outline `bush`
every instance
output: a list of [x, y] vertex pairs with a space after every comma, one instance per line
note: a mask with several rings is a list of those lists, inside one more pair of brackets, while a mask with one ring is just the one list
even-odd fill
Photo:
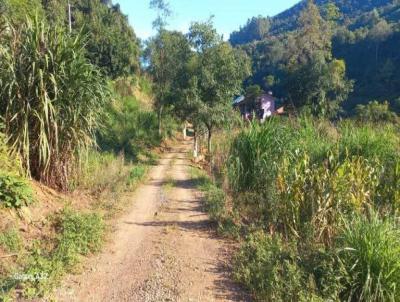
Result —
[[80, 256], [99, 251], [103, 241], [104, 224], [102, 218], [97, 214], [85, 214], [77, 213], [71, 210], [64, 210], [60, 216], [56, 219], [56, 224], [59, 234], [55, 241], [53, 249], [44, 249], [39, 242], [36, 242], [32, 248], [33, 252], [30, 258], [25, 274], [29, 276], [35, 276], [34, 280], [26, 280], [22, 282], [24, 290], [25, 296], [29, 298], [40, 297], [47, 293], [53, 288], [58, 285], [63, 275], [74, 267], [79, 261]]
[[221, 189], [217, 187], [214, 185], [210, 185], [208, 189], [205, 191], [205, 195], [204, 200], [206, 209], [209, 214], [211, 219], [215, 221], [218, 221], [224, 216], [225, 212], [225, 192]]
[[0, 205], [10, 208], [19, 208], [23, 206], [27, 205], [33, 201], [33, 194], [32, 190], [26, 181], [21, 177], [6, 173], [0, 171]]
[[386, 101], [380, 104], [378, 101], [373, 101], [364, 106], [360, 104], [356, 106], [355, 111], [356, 115], [356, 119], [357, 119], [363, 122], [373, 122], [377, 123], [382, 122], [390, 122], [394, 123], [399, 121], [399, 118], [396, 113], [391, 110], [389, 102]]
[[146, 173], [147, 169], [147, 167], [143, 165], [137, 165], [132, 168], [129, 174], [127, 184], [130, 186], [137, 184], [143, 178]]
[[261, 232], [250, 234], [234, 259], [234, 275], [236, 280], [244, 284], [255, 296], [260, 301], [308, 301], [312, 298], [316, 300], [317, 296], [313, 294], [313, 289], [308, 288], [306, 275], [298, 264], [298, 255], [295, 243], [286, 243], [278, 236], [269, 236]]
[[140, 154], [148, 149], [157, 145], [161, 142], [158, 132], [158, 125], [156, 113], [141, 110], [139, 102], [132, 96], [129, 97], [119, 98], [114, 101], [107, 110], [107, 114], [104, 122], [104, 126], [99, 134], [99, 144], [101, 148], [106, 151], [111, 151], [117, 154], [123, 153], [128, 159], [137, 160]]
[[353, 217], [351, 221], [347, 223], [342, 234], [338, 237], [337, 244], [339, 248], [338, 255], [339, 260], [343, 268], [341, 272], [340, 279], [343, 289], [341, 293], [341, 299], [348, 301], [398, 301], [400, 294], [400, 261], [399, 257], [400, 253], [400, 234], [398, 226], [392, 219], [380, 219], [377, 214], [373, 214], [369, 217], [359, 216]]

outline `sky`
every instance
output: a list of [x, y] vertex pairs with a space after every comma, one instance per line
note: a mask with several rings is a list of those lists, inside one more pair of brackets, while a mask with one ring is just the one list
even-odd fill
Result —
[[[296, 4], [300, 0], [170, 0], [171, 7], [173, 11], [173, 15], [169, 20], [169, 24], [168, 29], [178, 30], [186, 33], [192, 21], [204, 21], [214, 14], [214, 23], [219, 33], [224, 35], [224, 39], [228, 39], [230, 33], [246, 23], [247, 19], [257, 15], [268, 16], [273, 16]], [[137, 35], [142, 39], [146, 39], [154, 34], [152, 27], [152, 22], [156, 17], [156, 13], [148, 8], [150, 0], [116, 0], [120, 5], [123, 13], [129, 15], [129, 20]]]

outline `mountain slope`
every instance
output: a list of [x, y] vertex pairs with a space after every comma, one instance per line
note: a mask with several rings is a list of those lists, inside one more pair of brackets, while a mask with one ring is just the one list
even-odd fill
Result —
[[[351, 111], [357, 104], [366, 103], [373, 100], [384, 101], [390, 101], [394, 107], [399, 107], [400, 97], [400, 55], [398, 50], [400, 46], [400, 0], [314, 0], [320, 9], [321, 15], [325, 16], [326, 3], [333, 2], [339, 9], [341, 16], [337, 23], [333, 40], [333, 53], [334, 57], [345, 60], [347, 67], [347, 76], [355, 82], [354, 91], [343, 105], [347, 111]], [[265, 89], [272, 89], [274, 93], [282, 96], [285, 91], [279, 91], [279, 85], [270, 85], [265, 83], [267, 78], [280, 80], [279, 69], [285, 63], [282, 55], [287, 47], [288, 36], [298, 28], [297, 19], [308, 1], [304, 0], [291, 8], [272, 18], [259, 17], [252, 18], [245, 26], [231, 35], [231, 43], [246, 50], [253, 62], [253, 76], [247, 83], [252, 84], [258, 84]], [[262, 18], [264, 22], [258, 22]]]

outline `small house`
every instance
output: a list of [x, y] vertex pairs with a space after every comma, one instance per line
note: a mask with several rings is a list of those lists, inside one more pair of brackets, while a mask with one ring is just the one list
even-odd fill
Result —
[[247, 120], [252, 120], [256, 118], [261, 121], [265, 121], [265, 119], [274, 115], [278, 115], [284, 113], [284, 108], [280, 106], [280, 102], [277, 98], [273, 97], [272, 93], [271, 93], [261, 95], [255, 99], [246, 98], [245, 96], [241, 96], [237, 98], [233, 101], [233, 106], [239, 110], [243, 118]]

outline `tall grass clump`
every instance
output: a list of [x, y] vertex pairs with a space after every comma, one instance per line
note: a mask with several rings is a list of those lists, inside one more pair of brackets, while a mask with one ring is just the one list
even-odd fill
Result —
[[23, 164], [33, 177], [47, 184], [57, 188], [66, 189], [69, 178], [73, 170], [74, 162], [80, 151], [87, 148], [93, 144], [93, 137], [98, 124], [98, 117], [107, 99], [107, 87], [105, 81], [98, 70], [88, 62], [85, 56], [83, 36], [72, 36], [63, 28], [56, 26], [50, 26], [37, 17], [33, 19], [27, 19], [16, 27], [10, 22], [6, 22], [6, 31], [0, 37], [1, 41], [0, 56], [0, 115], [4, 119], [5, 131], [9, 144], [14, 152], [20, 154]]
[[339, 275], [342, 288], [341, 295], [341, 299], [347, 301], [399, 301], [400, 297], [400, 231], [397, 223], [391, 218], [381, 219], [377, 214], [371, 214], [371, 217], [361, 216], [357, 216], [353, 218], [351, 222], [347, 223], [337, 240], [338, 250], [338, 256], [342, 269]]

